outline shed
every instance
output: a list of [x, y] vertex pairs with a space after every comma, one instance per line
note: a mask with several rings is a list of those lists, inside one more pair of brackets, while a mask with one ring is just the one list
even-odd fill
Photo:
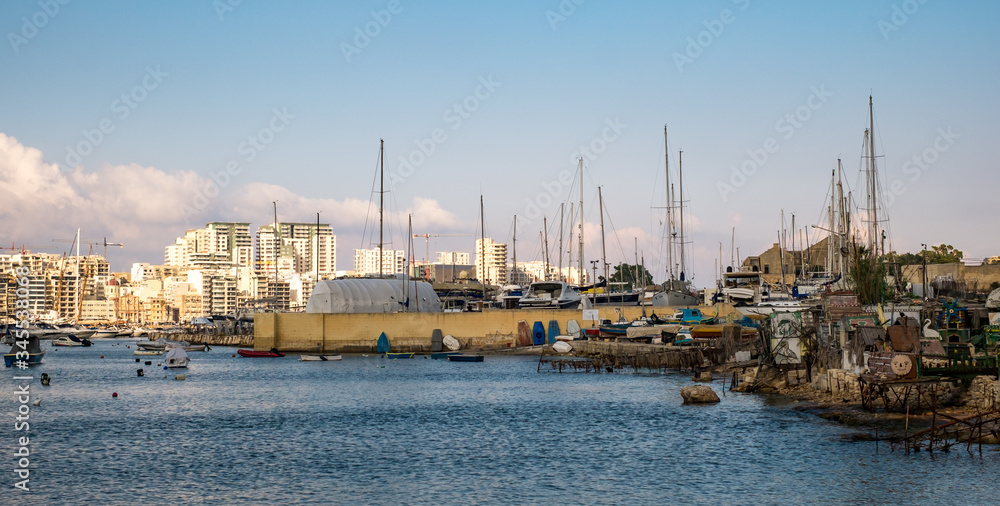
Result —
[[401, 278], [392, 279], [376, 278], [344, 278], [320, 282], [315, 288], [306, 306], [306, 313], [391, 313], [403, 311], [416, 312], [442, 312], [440, 300], [429, 283], [421, 281], [405, 281]]

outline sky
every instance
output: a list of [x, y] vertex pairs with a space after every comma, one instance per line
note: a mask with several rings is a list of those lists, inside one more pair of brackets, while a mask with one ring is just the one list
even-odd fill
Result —
[[972, 259], [1000, 255], [995, 208], [1000, 76], [1000, 33], [993, 27], [1000, 5], [989, 2], [898, 1], [780, 2], [721, 0], [702, 2], [610, 1], [258, 1], [101, 2], [82, 0], [33, 0], [0, 3], [0, 201], [0, 246], [61, 253], [80, 227], [84, 241], [123, 243], [107, 252], [113, 271], [127, 270], [132, 262], [162, 263], [165, 245], [210, 221], [248, 221], [252, 230], [271, 221], [276, 200], [279, 221], [329, 222], [338, 238], [338, 269], [353, 269], [353, 250], [376, 244], [379, 143], [384, 140], [386, 226], [394, 248], [406, 249], [407, 215], [412, 215], [414, 233], [442, 236], [416, 239], [414, 257], [422, 259], [425, 251], [473, 251], [483, 197], [486, 235], [511, 244], [516, 214], [518, 261], [542, 260], [543, 215], [547, 220], [551, 263], [557, 260], [561, 203], [564, 208], [564, 250], [569, 250], [569, 203], [579, 210], [578, 158], [583, 157], [586, 262], [601, 258], [597, 187], [603, 196], [608, 263], [643, 261], [658, 282], [665, 278], [663, 126], [668, 126], [671, 176], [676, 189], [678, 153], [682, 149], [688, 274], [698, 286], [713, 286], [717, 262], [761, 253], [777, 241], [782, 215], [814, 243], [826, 233], [808, 225], [825, 225], [831, 175], [841, 158], [846, 186], [863, 202], [863, 142], [872, 95], [877, 160], [892, 250], [915, 253], [924, 244], [952, 244]]

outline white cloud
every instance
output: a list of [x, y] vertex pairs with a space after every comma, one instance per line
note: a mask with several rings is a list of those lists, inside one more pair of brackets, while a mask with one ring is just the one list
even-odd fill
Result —
[[[187, 230], [200, 227], [211, 221], [250, 221], [252, 230], [273, 220], [272, 201], [278, 201], [279, 221], [313, 222], [318, 210], [322, 222], [331, 224], [335, 233], [353, 243], [359, 237], [367, 221], [377, 223], [377, 208], [362, 200], [350, 198], [342, 200], [301, 196], [282, 186], [260, 182], [241, 183], [237, 177], [217, 193], [204, 191], [216, 183], [191, 171], [167, 172], [134, 164], [101, 167], [89, 172], [80, 166], [67, 173], [61, 172], [56, 164], [46, 163], [40, 150], [23, 145], [14, 138], [0, 132], [0, 214], [4, 226], [0, 244], [22, 243], [35, 248], [65, 249], [66, 245], [51, 242], [53, 238], [70, 239], [78, 227], [83, 229], [84, 240], [107, 237], [110, 242], [125, 243], [125, 251], [108, 251], [115, 270], [124, 269], [132, 262], [162, 263], [164, 247]], [[460, 228], [463, 222], [453, 213], [443, 208], [437, 200], [416, 197], [408, 210], [392, 213], [386, 218], [405, 225], [406, 213], [413, 212], [415, 224], [446, 231]], [[339, 268], [348, 268], [353, 246], [340, 241]], [[217, 196], [203, 199], [200, 206], [193, 206], [196, 197], [209, 194]]]

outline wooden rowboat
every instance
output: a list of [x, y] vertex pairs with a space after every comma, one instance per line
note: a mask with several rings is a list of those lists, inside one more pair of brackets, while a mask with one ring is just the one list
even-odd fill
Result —
[[339, 354], [334, 354], [330, 355], [300, 355], [300, 361], [341, 361], [343, 357]]

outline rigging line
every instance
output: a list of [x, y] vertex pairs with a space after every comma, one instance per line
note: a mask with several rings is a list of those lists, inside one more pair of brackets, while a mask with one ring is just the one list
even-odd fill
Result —
[[[373, 198], [370, 196], [368, 207], [366, 214], [366, 218], [361, 239], [362, 241], [362, 249], [367, 249], [365, 243], [369, 221], [371, 214], [371, 210], [373, 203]], [[379, 154], [376, 158], [370, 195], [372, 195], [376, 193], [374, 189], [376, 183], [378, 179], [379, 169], [379, 158], [381, 155], [381, 148]], [[369, 242], [368, 246], [370, 246]]]

